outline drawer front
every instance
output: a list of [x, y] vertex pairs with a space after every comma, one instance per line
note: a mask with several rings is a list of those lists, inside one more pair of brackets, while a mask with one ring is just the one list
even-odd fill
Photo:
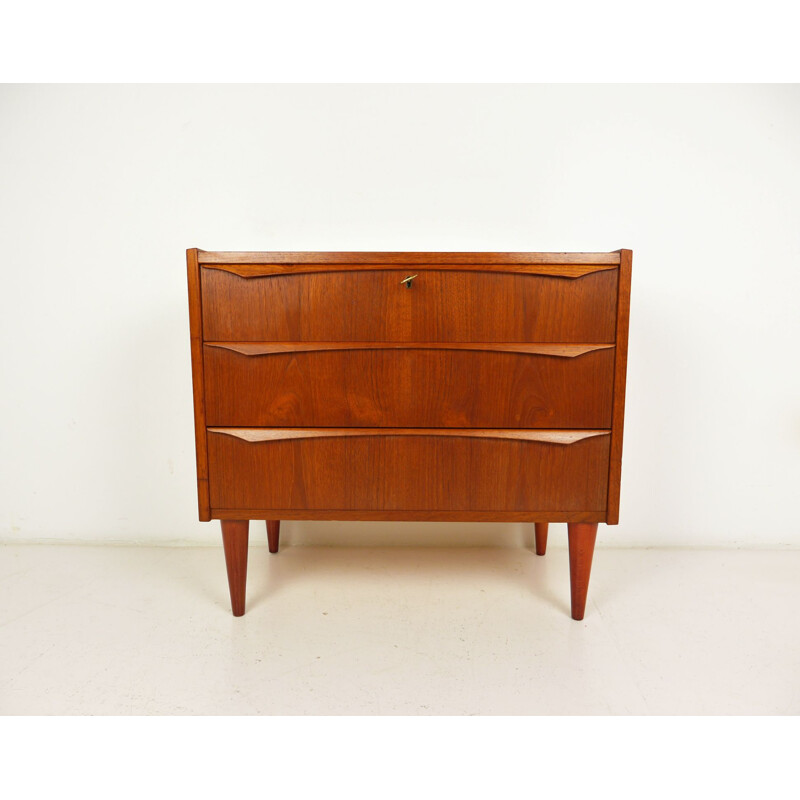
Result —
[[314, 344], [232, 344], [205, 345], [204, 356], [207, 425], [214, 426], [334, 426], [522, 428], [610, 428], [611, 422], [614, 358], [614, 347], [605, 346], [503, 345], [456, 345]]
[[[337, 268], [322, 272], [281, 273], [247, 278], [221, 268], [202, 268], [203, 333], [206, 341], [328, 342], [333, 341], [610, 343], [614, 342], [618, 270], [602, 268], [574, 277], [492, 271], [479, 268], [439, 270], [420, 267], [395, 269]], [[408, 289], [400, 282], [412, 273], [417, 275]]]
[[413, 511], [605, 511], [606, 505], [610, 437], [606, 431], [490, 431], [441, 429], [421, 430], [329, 429], [230, 429], [208, 431], [209, 472], [211, 507], [217, 509], [259, 509]]

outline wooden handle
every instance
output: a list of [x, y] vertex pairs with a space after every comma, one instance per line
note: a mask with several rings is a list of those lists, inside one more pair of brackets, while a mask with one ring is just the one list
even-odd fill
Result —
[[334, 342], [312, 343], [293, 342], [277, 343], [251, 342], [206, 342], [206, 346], [229, 350], [247, 356], [256, 356], [298, 352], [356, 350], [374, 350], [393, 349], [397, 350], [422, 349], [484, 351], [509, 352], [565, 358], [574, 358], [594, 351], [613, 348], [614, 344], [579, 344], [571, 345], [549, 344], [499, 343], [470, 343], [362, 342]]
[[[214, 269], [232, 273], [243, 278], [250, 278], [313, 273], [398, 270], [404, 266], [402, 262], [394, 263], [249, 263], [219, 263], [206, 261], [202, 265], [204, 269]], [[418, 264], [429, 271], [458, 271], [536, 275], [570, 279], [575, 279], [603, 270], [618, 269], [618, 262], [611, 264], [593, 264], [479, 263], [426, 263]], [[411, 266], [410, 262], [404, 265]]]
[[284, 429], [256, 428], [235, 428], [209, 427], [207, 432], [231, 436], [249, 442], [259, 442], [314, 438], [385, 436], [424, 436], [505, 439], [542, 442], [551, 444], [568, 445], [590, 438], [610, 435], [610, 430], [582, 430], [576, 431], [554, 430], [537, 430], [429, 428], [292, 428]]

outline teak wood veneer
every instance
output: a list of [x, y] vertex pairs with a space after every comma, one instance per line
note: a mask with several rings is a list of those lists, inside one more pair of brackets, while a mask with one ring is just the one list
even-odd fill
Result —
[[221, 521], [233, 614], [244, 614], [249, 519], [266, 519], [270, 553], [278, 552], [280, 519], [355, 520], [529, 521], [535, 523], [536, 554], [545, 555], [549, 522], [568, 523], [572, 617], [583, 619], [598, 522], [618, 523], [632, 251], [605, 253], [410, 253], [212, 252], [187, 250], [199, 519]]

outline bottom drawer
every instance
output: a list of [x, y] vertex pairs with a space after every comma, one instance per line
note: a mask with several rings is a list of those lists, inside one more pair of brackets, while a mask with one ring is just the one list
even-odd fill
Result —
[[310, 428], [280, 429], [213, 428], [208, 430], [209, 481], [211, 507], [217, 509], [259, 509], [411, 511], [604, 511], [606, 507], [610, 438], [608, 431], [574, 431], [439, 429]]

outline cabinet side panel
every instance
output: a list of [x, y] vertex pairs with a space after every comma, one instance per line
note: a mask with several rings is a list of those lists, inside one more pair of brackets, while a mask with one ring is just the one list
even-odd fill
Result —
[[619, 514], [621, 471], [627, 362], [632, 260], [632, 251], [624, 249], [620, 251], [617, 309], [614, 388], [608, 488], [607, 515], [606, 524], [618, 524]]
[[208, 522], [211, 518], [208, 479], [208, 463], [204, 392], [203, 361], [202, 309], [201, 294], [200, 269], [198, 262], [198, 249], [187, 249], [187, 262], [190, 330], [196, 454], [199, 520]]

